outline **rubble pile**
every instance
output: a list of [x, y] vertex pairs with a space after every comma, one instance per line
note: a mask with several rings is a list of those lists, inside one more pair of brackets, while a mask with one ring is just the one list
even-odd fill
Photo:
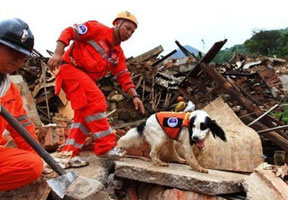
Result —
[[[184, 97], [185, 101], [192, 101], [198, 109], [202, 109], [220, 96], [229, 106], [244, 124], [258, 132], [261, 139], [264, 159], [270, 164], [274, 164], [273, 152], [280, 151], [288, 152], [288, 136], [286, 122], [287, 102], [286, 74], [288, 76], [288, 61], [284, 59], [263, 57], [251, 57], [235, 54], [228, 63], [213, 63], [213, 59], [227, 41], [223, 40], [215, 43], [207, 53], [201, 57], [197, 57], [181, 46], [179, 42], [176, 43], [186, 56], [178, 59], [170, 59], [171, 55], [176, 52], [175, 50], [163, 57], [158, 56], [164, 51], [161, 45], [141, 55], [127, 59], [127, 65], [137, 90], [148, 113], [144, 116], [134, 109], [131, 97], [124, 93], [110, 74], [107, 75], [97, 83], [106, 97], [108, 108], [107, 115], [110, 123], [120, 138], [130, 127], [138, 125], [153, 113], [160, 111], [170, 111], [175, 109], [178, 95]], [[63, 92], [58, 96], [54, 96], [55, 73], [50, 71], [47, 66], [48, 58], [43, 56], [38, 52], [34, 51], [32, 57], [28, 59], [24, 67], [20, 69], [17, 73], [21, 75], [27, 84], [34, 100], [42, 123], [47, 125], [54, 123], [54, 132], [49, 127], [39, 127], [42, 137], [43, 145], [50, 151], [54, 151], [64, 142], [68, 132], [69, 126], [73, 118], [73, 111]], [[282, 172], [282, 179], [287, 179], [287, 172]], [[87, 149], [92, 148], [92, 141], [86, 144]], [[61, 138], [58, 133], [57, 129], [61, 129]], [[135, 193], [133, 187], [129, 192]], [[214, 199], [222, 199], [221, 196]], [[53, 134], [59, 136], [52, 137]]]

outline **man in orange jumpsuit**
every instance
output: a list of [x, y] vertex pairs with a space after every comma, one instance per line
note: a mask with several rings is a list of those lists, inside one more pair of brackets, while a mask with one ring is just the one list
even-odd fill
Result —
[[[110, 28], [96, 21], [91, 21], [81, 24], [76, 24], [72, 27], [66, 28], [59, 37], [54, 55], [48, 60], [48, 65], [52, 71], [57, 68], [61, 63], [56, 79], [55, 92], [57, 95], [62, 87], [71, 103], [74, 113], [74, 122], [65, 145], [62, 151], [73, 151], [73, 157], [71, 161], [82, 159], [78, 156], [87, 136], [92, 135], [95, 143], [94, 150], [95, 154], [99, 156], [104, 156], [113, 159], [118, 159], [123, 156], [124, 151], [115, 147], [115, 136], [108, 122], [105, 114], [107, 107], [104, 95], [95, 82], [100, 79], [108, 73], [111, 73], [121, 86], [123, 90], [133, 98], [135, 109], [139, 109], [144, 114], [145, 110], [142, 102], [137, 94], [125, 62], [125, 56], [120, 46], [121, 42], [128, 40], [136, 29], [138, 24], [137, 19], [129, 12], [125, 11], [118, 14], [113, 23], [114, 27]], [[75, 41], [73, 42], [65, 53], [64, 48], [69, 45], [71, 40]]]
[[[8, 74], [13, 72], [20, 68], [24, 63], [26, 56], [29, 56], [33, 48], [34, 42], [34, 37], [27, 24], [19, 19], [10, 19], [8, 20], [0, 21], [0, 99], [1, 103], [26, 129], [37, 141], [37, 136], [35, 132], [35, 127], [31, 120], [28, 117], [26, 112], [23, 107], [23, 101], [19, 90], [14, 83], [10, 81]], [[0, 191], [10, 190], [22, 187], [36, 180], [41, 175], [43, 168], [43, 164], [42, 160], [25, 140], [0, 116]], [[14, 140], [18, 148], [11, 148], [5, 147], [6, 141], [1, 135], [6, 128], [9, 131], [11, 136]]]

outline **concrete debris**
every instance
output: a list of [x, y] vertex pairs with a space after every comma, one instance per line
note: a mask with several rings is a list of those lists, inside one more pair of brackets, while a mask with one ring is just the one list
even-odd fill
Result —
[[[288, 121], [287, 108], [287, 87], [288, 61], [282, 58], [254, 57], [244, 56], [235, 54], [229, 62], [220, 64], [211, 62], [227, 41], [223, 40], [215, 43], [205, 54], [193, 55], [176, 41], [177, 45], [186, 56], [180, 59], [170, 58], [176, 49], [165, 56], [158, 56], [164, 50], [161, 45], [141, 55], [127, 59], [126, 62], [137, 91], [145, 106], [147, 113], [144, 117], [135, 110], [131, 98], [121, 90], [120, 85], [111, 80], [110, 73], [97, 83], [107, 98], [108, 113], [108, 119], [118, 137], [124, 135], [130, 128], [138, 125], [154, 112], [174, 110], [178, 102], [177, 97], [182, 96], [185, 102], [191, 101], [197, 109], [206, 109], [225, 129], [229, 136], [230, 143], [223, 144], [208, 142], [206, 150], [199, 153], [198, 161], [210, 169], [208, 174], [203, 174], [192, 171], [187, 165], [173, 164], [166, 168], [152, 166], [149, 158], [150, 146], [145, 142], [138, 148], [128, 150], [128, 158], [112, 163], [108, 162], [93, 155], [93, 139], [88, 136], [83, 151], [88, 150], [90, 154], [84, 154], [90, 163], [87, 167], [75, 169], [77, 174], [95, 179], [95, 187], [99, 188], [99, 192], [92, 195], [94, 199], [157, 199], [173, 199], [180, 196], [187, 199], [191, 198], [221, 200], [231, 195], [231, 199], [264, 199], [268, 196], [272, 199], [288, 199], [284, 190], [286, 185], [287, 177], [287, 168], [283, 167], [281, 172], [265, 171], [256, 167], [264, 161], [274, 166], [274, 152], [283, 151], [288, 159], [288, 136], [285, 125]], [[56, 152], [65, 142], [74, 114], [70, 103], [61, 91], [59, 96], [54, 96], [55, 75], [47, 67], [48, 58], [33, 50], [32, 55], [22, 68], [18, 70], [17, 75], [12, 77], [19, 87], [24, 97], [24, 103], [30, 117], [36, 125], [40, 142], [49, 152]], [[32, 199], [46, 199], [49, 192], [49, 198], [56, 199], [44, 183], [40, 182], [40, 187], [27, 190], [28, 186], [16, 191], [0, 193], [0, 198], [5, 197], [18, 198], [20, 194], [32, 197]], [[90, 191], [79, 191], [80, 196], [74, 197], [67, 195], [71, 199], [82, 199], [81, 194]], [[143, 184], [148, 188], [153, 188], [149, 194], [145, 194]]]
[[263, 165], [258, 166], [255, 170], [249, 177], [245, 178], [244, 187], [247, 193], [247, 199], [252, 200], [260, 200], [264, 199], [275, 200], [287, 200], [288, 198], [288, 186], [280, 178], [275, 175], [272, 170], [273, 166], [270, 165], [270, 166], [265, 163], [261, 164]]
[[208, 174], [201, 173], [190, 170], [189, 166], [185, 165], [170, 163], [169, 167], [161, 167], [155, 166], [149, 161], [144, 161], [139, 159], [125, 158], [115, 162], [115, 175], [120, 177], [139, 181], [149, 183], [168, 186], [178, 188], [183, 190], [192, 191], [203, 194], [213, 195], [235, 193], [242, 191], [240, 182], [248, 175], [239, 174], [215, 170], [209, 170]]

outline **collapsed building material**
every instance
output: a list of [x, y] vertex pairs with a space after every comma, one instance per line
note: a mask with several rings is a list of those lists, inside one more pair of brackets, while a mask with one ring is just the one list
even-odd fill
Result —
[[[193, 71], [197, 70], [197, 73], [201, 73], [201, 69], [205, 71], [207, 73], [211, 80], [213, 80], [216, 84], [216, 88], [215, 86], [213, 90], [214, 90], [216, 94], [219, 89], [223, 90], [227, 93], [228, 93], [232, 101], [236, 101], [242, 106], [250, 113], [256, 117], [259, 117], [262, 113], [260, 109], [258, 108], [252, 103], [240, 92], [238, 91], [242, 91], [235, 88], [236, 86], [231, 84], [228, 80], [219, 73], [215, 68], [211, 67], [208, 63], [217, 54], [217, 50], [219, 51], [226, 41], [222, 41], [222, 42], [215, 43], [205, 56], [198, 62], [197, 66]], [[273, 121], [273, 120], [270, 116], [266, 115], [260, 121], [264, 124], [270, 128], [276, 127]], [[288, 147], [287, 145], [282, 143], [277, 136], [276, 140], [274, 137], [274, 142], [280, 147], [287, 152], [288, 151]], [[192, 74], [192, 70], [186, 77], [183, 82], [183, 86], [185, 83], [184, 81], [188, 79], [189, 76], [195, 76], [198, 74]], [[278, 129], [279, 134], [283, 134]], [[192, 100], [189, 96], [187, 97], [191, 100]], [[208, 62], [205, 62], [206, 59]], [[186, 83], [186, 87], [187, 89], [187, 85]], [[185, 90], [185, 85], [184, 88]]]
[[[223, 142], [221, 139], [215, 138], [210, 134], [205, 140], [205, 147], [201, 149], [193, 146], [193, 151], [197, 158], [199, 164], [205, 168], [229, 171], [235, 171], [245, 173], [253, 172], [253, 170], [263, 162], [262, 154], [263, 155], [261, 140], [256, 131], [244, 124], [227, 104], [223, 102], [223, 99], [219, 97], [215, 100], [203, 108], [211, 117], [214, 120], [222, 127], [226, 134], [227, 142]], [[149, 157], [150, 147], [148, 143], [144, 140], [143, 144], [142, 144], [136, 148], [133, 147], [128, 149], [127, 155], [140, 156], [144, 156]], [[171, 159], [171, 149], [167, 149], [166, 146], [162, 146], [160, 156], [159, 154], [160, 159], [166, 162], [174, 162]], [[185, 157], [183, 146], [176, 142], [176, 148], [179, 155], [183, 158]]]
[[[246, 177], [244, 182], [243, 183], [244, 187], [247, 192], [247, 199], [256, 200], [268, 199], [271, 200], [287, 200], [288, 198], [288, 185], [286, 184], [278, 177], [272, 172], [272, 166], [268, 167], [267, 163], [263, 163], [263, 164], [256, 168], [254, 173], [253, 173], [248, 177]], [[264, 166], [267, 165], [266, 167]]]
[[115, 162], [115, 175], [119, 177], [150, 183], [158, 184], [196, 192], [203, 194], [214, 195], [221, 194], [236, 193], [242, 191], [240, 184], [247, 175], [240, 174], [220, 171], [214, 170], [209, 170], [209, 174], [200, 173], [193, 171], [186, 165], [174, 164], [170, 163], [168, 167], [158, 167], [153, 165], [152, 162], [142, 161], [144, 160], [138, 159], [125, 158]]
[[160, 44], [159, 46], [154, 48], [155, 49], [152, 49], [149, 51], [134, 58], [130, 58], [126, 61], [130, 62], [135, 63], [133, 62], [138, 63], [143, 62], [152, 57], [156, 57], [162, 52], [163, 52], [164, 49], [163, 48]]
[[42, 124], [38, 112], [36, 108], [35, 99], [33, 99], [33, 98], [27, 84], [23, 79], [21, 75], [12, 75], [14, 76], [10, 76], [11, 80], [15, 83], [20, 90], [23, 98], [24, 107], [27, 111], [28, 116], [29, 116], [36, 126], [41, 126]]
[[174, 50], [172, 51], [160, 59], [156, 61], [156, 62], [152, 64], [152, 67], [155, 67], [166, 59], [168, 58], [177, 52], [177, 50]]
[[261, 141], [259, 135], [253, 129], [248, 127], [237, 117], [233, 111], [227, 104], [222, 101], [224, 99], [218, 98], [203, 108], [224, 129], [226, 133], [227, 141], [226, 143], [219, 140], [214, 139], [211, 135], [205, 142], [205, 149], [198, 154], [197, 158], [199, 162], [202, 166], [207, 167], [211, 169], [216, 169], [232, 171], [243, 172], [251, 172], [264, 161], [262, 157], [263, 153]]
[[213, 196], [200, 194], [195, 192], [182, 190], [174, 188], [172, 189], [169, 188], [164, 186], [143, 183], [138, 187], [137, 191], [139, 199], [144, 200], [166, 200], [183, 199], [187, 200], [191, 199], [204, 200], [228, 200], [225, 198], [223, 198], [219, 196]]
[[187, 49], [180, 44], [181, 43], [176, 40], [175, 42], [176, 44], [182, 52], [183, 52], [185, 56], [189, 57], [193, 57], [193, 58], [197, 59], [196, 55], [195, 55], [187, 50]]
[[[100, 199], [107, 200], [111, 199], [108, 192], [105, 188], [106, 187], [103, 186], [108, 184], [108, 178], [109, 172], [112, 168], [113, 167], [113, 163], [111, 161], [96, 157], [94, 153], [92, 152], [82, 152], [80, 156], [88, 161], [89, 161], [89, 165], [83, 168], [76, 168], [72, 169], [78, 174], [81, 174], [81, 176], [86, 177], [93, 179], [96, 183], [94, 187], [97, 188], [96, 192], [91, 195], [89, 199]], [[83, 197], [87, 196], [86, 193], [91, 191], [89, 191], [79, 190], [79, 184], [78, 186], [76, 181], [75, 184], [71, 185], [72, 188], [69, 187], [69, 189], [65, 198], [73, 200], [82, 199], [83, 199]], [[86, 182], [82, 182], [83, 185]]]
[[[122, 129], [126, 131], [126, 127], [139, 125], [147, 116], [155, 112], [165, 110], [172, 110], [177, 102], [177, 97], [181, 95], [188, 99], [192, 100], [197, 109], [201, 109], [220, 96], [224, 99], [226, 103], [230, 106], [245, 124], [249, 124], [259, 118], [267, 109], [276, 104], [280, 104], [281, 97], [285, 99], [285, 93], [282, 92], [281, 84], [275, 77], [279, 72], [284, 73], [287, 64], [286, 60], [280, 59], [266, 58], [260, 62], [256, 59], [243, 58], [240, 64], [230, 63], [225, 63], [220, 66], [216, 64], [209, 64], [225, 43], [226, 40], [215, 43], [212, 47], [199, 62], [195, 58], [189, 57], [181, 59], [163, 59], [156, 58], [164, 49], [156, 47], [154, 51], [136, 59], [128, 59], [127, 64], [130, 71], [138, 93], [141, 97], [147, 112], [146, 117], [138, 113], [140, 112], [134, 110], [131, 98], [121, 91], [120, 86], [116, 83], [112, 82], [109, 74], [97, 83], [107, 98], [109, 121], [114, 129]], [[73, 111], [67, 100], [61, 96], [54, 96], [54, 83], [55, 75], [48, 70], [44, 70], [43, 63], [46, 63], [48, 59], [34, 52], [33, 56], [19, 72], [24, 78], [33, 94], [40, 117], [40, 121], [47, 124], [53, 122], [59, 123], [64, 121], [70, 124], [73, 118]], [[274, 130], [274, 128], [284, 124], [283, 120], [271, 117], [270, 113], [250, 126], [257, 131], [269, 129], [275, 131], [271, 131], [264, 133], [259, 133], [263, 143], [264, 154], [269, 156], [278, 148], [286, 150], [288, 146], [287, 140], [288, 136], [284, 131]], [[251, 171], [260, 155], [259, 153], [256, 160], [251, 159], [250, 165], [249, 170], [240, 169], [240, 164], [228, 165], [227, 170]], [[48, 148], [55, 149], [57, 139], [53, 142], [52, 140], [47, 143]], [[247, 69], [244, 65], [250, 62], [255, 64], [249, 66]], [[148, 156], [147, 152], [142, 152], [142, 156]], [[277, 108], [277, 111], [283, 111], [284, 108]], [[280, 64], [281, 68], [276, 68], [276, 64]], [[248, 138], [255, 136], [254, 132]], [[252, 149], [251, 152], [261, 152]], [[85, 167], [81, 173], [85, 173]], [[276, 91], [277, 95], [271, 94]], [[275, 143], [278, 146], [271, 146]], [[47, 138], [51, 137], [48, 133]], [[270, 73], [267, 75], [267, 69]], [[255, 139], [259, 142], [259, 138]], [[269, 147], [269, 155], [267, 153]], [[258, 142], [256, 146], [259, 147]], [[277, 90], [273, 89], [274, 86]]]
[[41, 178], [39, 179], [33, 183], [26, 186], [25, 187], [14, 190], [7, 191], [3, 192], [0, 192], [0, 199], [7, 200], [23, 199], [30, 200], [36, 200], [34, 199], [40, 200], [44, 200], [48, 199], [49, 194], [51, 190], [51, 189], [46, 182], [47, 181], [43, 178]]

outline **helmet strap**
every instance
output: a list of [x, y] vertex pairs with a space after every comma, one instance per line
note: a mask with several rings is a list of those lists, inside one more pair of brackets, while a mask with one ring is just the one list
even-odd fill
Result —
[[122, 19], [120, 23], [121, 24], [119, 24], [115, 27], [116, 29], [118, 39], [121, 44], [121, 42], [120, 29], [123, 24], [126, 20], [127, 19]]

